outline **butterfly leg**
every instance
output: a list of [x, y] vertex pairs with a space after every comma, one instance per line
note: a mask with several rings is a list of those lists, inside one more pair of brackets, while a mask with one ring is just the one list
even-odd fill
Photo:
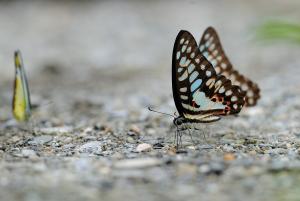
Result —
[[178, 141], [179, 129], [177, 126], [176, 129], [174, 139], [174, 144], [176, 144], [176, 149], [178, 149], [179, 142]]
[[184, 130], [180, 130], [179, 133], [179, 147], [183, 148], [182, 147], [182, 131]]
[[188, 131], [188, 132], [192, 142], [195, 147], [196, 145], [196, 144], [194, 140], [191, 132], [189, 128]]

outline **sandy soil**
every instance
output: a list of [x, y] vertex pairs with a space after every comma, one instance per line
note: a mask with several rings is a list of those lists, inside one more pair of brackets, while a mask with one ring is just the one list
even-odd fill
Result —
[[[86, 2], [82, 1], [48, 2], [0, 1], [0, 92], [1, 107], [0, 113], [0, 200], [73, 200], [203, 200], [299, 200], [300, 170], [300, 89], [299, 78], [300, 72], [299, 47], [292, 44], [279, 43], [271, 44], [256, 42], [254, 28], [263, 21], [281, 16], [288, 19], [299, 19], [299, 1], [269, 1], [248, 3], [244, 1], [199, 1], [183, 1], [162, 2], [158, 1]], [[172, 113], [176, 112], [171, 93], [171, 55], [174, 39], [179, 29], [188, 29], [199, 39], [205, 27], [214, 25], [219, 31], [226, 51], [236, 68], [257, 82], [261, 88], [262, 97], [257, 106], [250, 109], [245, 108], [238, 117], [227, 117], [216, 123], [198, 126], [202, 131], [193, 133], [193, 143], [188, 135], [183, 136], [184, 153], [176, 153], [173, 145], [174, 127], [170, 118], [149, 112], [146, 107], [151, 106], [161, 111]], [[12, 56], [14, 49], [22, 50], [28, 76], [33, 105], [37, 106], [29, 123], [21, 124], [12, 120], [11, 105], [14, 66]]]

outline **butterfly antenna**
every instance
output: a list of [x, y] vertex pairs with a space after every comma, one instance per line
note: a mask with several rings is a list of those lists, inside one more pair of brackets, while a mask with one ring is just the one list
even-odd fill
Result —
[[148, 109], [149, 111], [161, 114], [170, 116], [174, 118], [176, 118], [176, 116], [171, 114], [158, 111], [154, 110], [150, 107], [148, 107]]

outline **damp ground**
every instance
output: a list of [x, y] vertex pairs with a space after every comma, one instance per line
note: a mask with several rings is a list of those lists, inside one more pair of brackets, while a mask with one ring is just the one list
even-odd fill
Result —
[[[261, 44], [252, 42], [250, 29], [257, 22], [259, 17], [271, 15], [256, 3], [247, 5], [232, 1], [221, 8], [213, 3], [202, 3], [207, 9], [204, 14], [196, 14], [198, 3], [193, 1], [180, 7], [179, 3], [154, 2], [150, 3], [144, 2], [111, 3], [105, 2], [85, 4], [66, 2], [62, 4], [44, 2], [28, 4], [17, 2], [10, 3], [3, 1], [1, 9], [6, 12], [17, 10], [27, 28], [23, 34], [18, 32], [15, 24], [2, 19], [1, 24], [9, 30], [2, 31], [1, 42], [8, 50], [18, 47], [22, 50], [28, 76], [34, 109], [31, 121], [23, 124], [14, 121], [10, 112], [13, 80], [12, 52], [3, 51], [2, 64], [10, 67], [0, 67], [3, 72], [1, 76], [0, 163], [0, 200], [49, 200], [103, 200], [108, 201], [123, 200], [299, 200], [300, 172], [300, 91], [299, 78], [300, 72], [299, 47], [289, 44]], [[226, 51], [237, 68], [259, 84], [262, 98], [256, 107], [243, 109], [238, 116], [226, 117], [212, 124], [197, 125], [199, 130], [192, 132], [192, 139], [187, 133], [183, 133], [181, 153], [177, 153], [174, 144], [174, 128], [172, 118], [147, 111], [148, 106], [172, 114], [176, 111], [171, 92], [171, 51], [174, 39], [180, 27], [191, 30], [198, 38], [207, 25], [215, 25], [221, 33]], [[45, 5], [49, 13], [56, 13], [55, 17], [42, 17], [30, 23], [31, 15], [38, 14]], [[189, 15], [182, 19], [169, 11], [181, 8], [188, 10]], [[235, 19], [242, 10], [244, 14], [234, 25], [224, 26], [223, 20]], [[104, 16], [113, 16], [115, 10], [120, 9], [120, 3], [124, 12], [115, 14], [115, 20], [106, 17], [106, 24], [102, 26]], [[199, 16], [199, 29], [190, 19]], [[278, 4], [271, 11], [285, 13]], [[213, 18], [212, 10], [218, 11], [217, 15], [225, 18]], [[237, 10], [231, 11], [230, 6], [236, 6]], [[43, 41], [40, 34], [44, 34], [47, 40]], [[127, 27], [123, 24], [124, 20], [128, 20]], [[149, 8], [144, 13], [141, 8]], [[25, 6], [28, 11], [20, 10]], [[298, 5], [291, 0], [291, 5]], [[253, 16], [254, 9], [258, 14]], [[52, 28], [57, 31], [48, 32]], [[203, 16], [209, 16], [204, 21]], [[108, 32], [117, 29], [114, 33]]]

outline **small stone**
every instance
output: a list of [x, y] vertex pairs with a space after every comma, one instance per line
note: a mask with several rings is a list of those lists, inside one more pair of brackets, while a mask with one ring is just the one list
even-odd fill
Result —
[[162, 161], [154, 158], [139, 158], [135, 159], [127, 159], [119, 161], [116, 162], [113, 166], [114, 168], [121, 169], [129, 169], [146, 168], [156, 166], [158, 166], [162, 164]]
[[185, 147], [190, 150], [196, 150], [196, 147], [194, 145], [190, 145], [190, 146]]
[[78, 151], [81, 153], [95, 153], [97, 154], [101, 152], [102, 151], [101, 142], [97, 141], [91, 141], [79, 147]]
[[233, 152], [234, 150], [234, 148], [232, 146], [228, 145], [224, 145], [223, 148], [224, 152]]
[[65, 137], [67, 138], [63, 139], [64, 144], [68, 144], [72, 142], [73, 139], [70, 137]]
[[225, 161], [230, 161], [235, 160], [235, 155], [231, 153], [226, 153], [226, 155], [225, 153], [223, 157]]
[[292, 146], [289, 142], [288, 144], [287, 142], [286, 147], [288, 149], [292, 148]]
[[192, 175], [190, 176], [196, 175], [197, 171], [197, 166], [193, 164], [189, 164], [181, 163], [183, 164], [179, 164], [177, 168], [177, 175], [179, 176], [188, 175]]
[[151, 129], [147, 129], [146, 132], [148, 135], [154, 135], [156, 133], [155, 129], [149, 128]]
[[16, 143], [22, 139], [18, 136], [14, 136], [12, 137], [11, 137], [10, 141], [15, 144]]
[[44, 128], [40, 128], [39, 131], [45, 134], [51, 134], [55, 133], [53, 134], [62, 133], [69, 133], [73, 131], [73, 128], [71, 127], [66, 126], [64, 127], [56, 127]]
[[39, 136], [32, 139], [34, 140], [29, 141], [28, 144], [33, 145], [42, 145], [47, 143], [51, 141], [52, 141], [53, 137], [49, 135], [42, 135], [44, 136]]
[[207, 149], [211, 149], [215, 148], [211, 145], [207, 144], [205, 144], [197, 146], [199, 147], [199, 150]]
[[248, 152], [250, 156], [251, 155], [253, 156], [257, 154], [258, 153], [254, 150], [252, 150]]
[[172, 146], [168, 145], [163, 148], [167, 153], [169, 155], [176, 155], [177, 154], [177, 150], [175, 146]]
[[136, 142], [136, 140], [135, 139], [131, 137], [127, 137], [126, 142], [133, 144], [137, 143]]
[[221, 175], [225, 169], [225, 166], [223, 164], [219, 163], [213, 163], [210, 165], [211, 173], [213, 173], [217, 175]]
[[143, 143], [141, 144], [139, 144], [136, 149], [137, 152], [147, 152], [151, 151], [153, 147], [152, 146], [151, 144]]
[[139, 129], [140, 128], [135, 125], [132, 125], [129, 130], [129, 131], [133, 132], [137, 134], [140, 134], [141, 132], [141, 130]]
[[203, 174], [206, 174], [210, 172], [210, 166], [206, 164], [202, 165], [199, 167], [199, 172]]
[[92, 134], [92, 133], [94, 129], [92, 127], [88, 127], [86, 128], [85, 128], [83, 132], [88, 135], [91, 134]]
[[37, 156], [36, 152], [34, 150], [28, 149], [23, 149], [21, 152], [21, 156], [25, 157], [26, 158], [32, 158], [30, 159], [35, 158], [37, 157]]

